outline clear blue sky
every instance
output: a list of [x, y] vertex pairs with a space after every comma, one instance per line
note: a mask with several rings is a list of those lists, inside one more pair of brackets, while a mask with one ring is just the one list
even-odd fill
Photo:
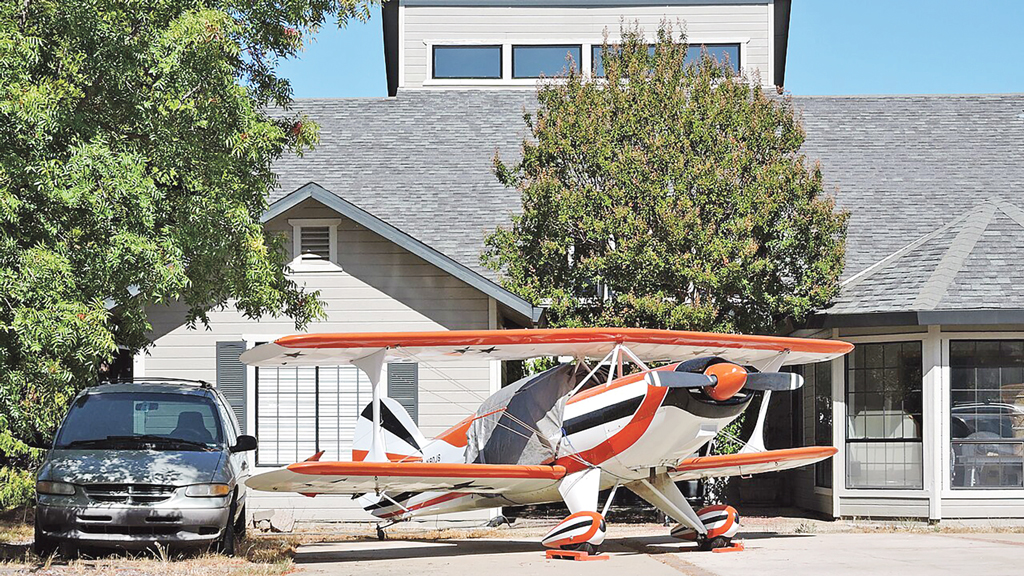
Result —
[[[794, 0], [792, 13], [785, 88], [797, 95], [838, 94], [997, 93], [1024, 91], [1024, 0]], [[296, 97], [345, 97], [386, 95], [379, 9], [368, 23], [354, 23], [342, 31], [327, 25], [299, 59], [282, 63], [281, 73], [292, 80]]]

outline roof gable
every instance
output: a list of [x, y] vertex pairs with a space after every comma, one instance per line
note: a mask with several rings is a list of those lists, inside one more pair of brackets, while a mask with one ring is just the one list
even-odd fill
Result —
[[539, 320], [542, 310], [503, 288], [492, 281], [471, 270], [395, 227], [325, 189], [318, 184], [311, 182], [275, 201], [262, 216], [261, 221], [265, 223], [283, 214], [307, 199], [312, 199], [346, 217], [455, 277], [497, 301], [520, 324], [531, 325]]

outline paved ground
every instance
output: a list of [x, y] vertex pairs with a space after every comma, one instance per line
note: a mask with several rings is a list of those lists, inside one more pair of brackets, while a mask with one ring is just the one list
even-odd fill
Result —
[[744, 535], [746, 551], [726, 554], [699, 552], [665, 535], [662, 527], [644, 527], [615, 538], [609, 538], [603, 549], [611, 558], [603, 562], [546, 561], [537, 538], [514, 531], [506, 538], [495, 538], [436, 541], [389, 540], [382, 542], [364, 540], [305, 545], [300, 548], [295, 561], [303, 574], [331, 576], [358, 574], [362, 576], [395, 576], [407, 574], [433, 574], [487, 576], [530, 576], [584, 574], [595, 576], [654, 576], [687, 574], [693, 576], [796, 576], [802, 574], [905, 576], [947, 574], [960, 576], [1024, 574], [1024, 533], [978, 533], [952, 534], [917, 532], [837, 533], [812, 534], [749, 532]]

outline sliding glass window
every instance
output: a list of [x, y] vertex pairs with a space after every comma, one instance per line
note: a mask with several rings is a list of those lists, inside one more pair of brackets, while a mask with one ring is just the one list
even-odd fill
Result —
[[1024, 488], [1024, 340], [953, 340], [949, 342], [950, 362], [952, 488], [957, 489], [976, 488]]
[[502, 47], [498, 45], [488, 46], [463, 45], [461, 46], [434, 46], [432, 55], [433, 67], [432, 78], [437, 79], [502, 79]]
[[916, 341], [858, 345], [847, 357], [846, 399], [847, 403], [846, 486], [850, 488], [922, 489], [923, 485], [922, 413], [922, 343]]
[[[720, 64], [729, 68], [733, 74], [737, 74], [740, 67], [740, 44], [736, 43], [716, 44], [690, 45], [684, 61], [686, 65], [698, 63], [703, 50], [707, 50], [708, 54]], [[594, 77], [601, 78], [605, 76], [602, 45], [592, 45], [592, 73]], [[653, 55], [656, 48], [651, 44], [648, 48], [649, 55]], [[617, 46], [609, 46], [609, 52], [617, 50]]]
[[575, 72], [579, 71], [582, 47], [578, 45], [517, 45], [512, 47], [512, 65], [514, 78], [527, 78], [552, 77], [566, 74], [570, 69]]

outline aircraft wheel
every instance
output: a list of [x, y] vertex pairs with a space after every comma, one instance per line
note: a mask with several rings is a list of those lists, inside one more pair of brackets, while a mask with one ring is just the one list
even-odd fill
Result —
[[385, 530], [381, 527], [377, 527], [377, 538], [380, 540], [386, 540], [387, 536]]
[[588, 542], [584, 542], [577, 544], [563, 547], [568, 550], [583, 552], [587, 553], [589, 555], [594, 555], [597, 551], [597, 547], [592, 544]]
[[729, 547], [731, 544], [731, 539], [723, 536], [718, 536], [716, 537], [703, 539], [699, 544], [700, 551], [710, 551], [715, 549]]

